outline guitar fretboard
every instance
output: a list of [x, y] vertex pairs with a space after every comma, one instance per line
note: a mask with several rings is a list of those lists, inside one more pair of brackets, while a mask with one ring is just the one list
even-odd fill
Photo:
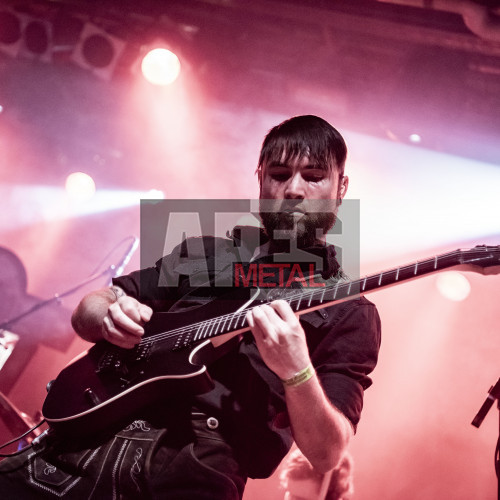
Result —
[[[500, 265], [500, 246], [478, 246], [468, 250], [458, 250], [388, 270], [351, 281], [339, 281], [320, 287], [298, 289], [288, 289], [281, 298], [289, 303], [293, 311], [302, 314], [360, 296], [375, 290], [387, 287], [429, 274], [462, 265], [484, 267]], [[236, 333], [250, 330], [245, 316], [248, 311], [257, 305], [268, 302], [264, 299], [259, 299], [251, 306], [242, 310], [148, 337], [139, 344], [153, 343], [176, 337], [175, 349], [188, 346], [194, 343], [232, 332]]]

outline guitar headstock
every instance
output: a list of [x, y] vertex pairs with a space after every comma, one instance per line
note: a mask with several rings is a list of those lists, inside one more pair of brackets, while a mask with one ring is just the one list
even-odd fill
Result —
[[460, 260], [461, 264], [465, 266], [467, 270], [480, 273], [484, 275], [491, 275], [500, 274], [500, 245], [493, 246], [483, 245], [477, 245], [471, 249], [465, 250], [461, 250]]

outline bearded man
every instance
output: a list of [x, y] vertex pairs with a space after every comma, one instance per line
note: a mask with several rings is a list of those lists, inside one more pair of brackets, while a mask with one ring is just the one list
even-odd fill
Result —
[[[10, 460], [1, 464], [0, 488], [27, 498], [136, 498], [241, 500], [247, 478], [268, 478], [295, 442], [317, 473], [323, 474], [337, 467], [359, 422], [364, 390], [372, 383], [368, 375], [376, 365], [380, 341], [380, 322], [375, 306], [364, 298], [356, 298], [299, 315], [287, 300], [276, 300], [243, 308], [247, 329], [227, 347], [206, 367], [213, 385], [202, 394], [179, 393], [172, 397], [160, 397], [127, 416], [120, 429], [102, 430], [90, 439], [60, 439], [56, 430], [37, 451]], [[235, 255], [249, 255], [248, 261], [240, 265], [276, 265], [285, 273], [283, 262], [308, 253], [314, 263], [315, 285], [324, 286], [343, 276], [333, 246], [326, 243], [326, 234], [335, 223], [337, 209], [347, 191], [348, 178], [344, 173], [347, 149], [341, 134], [323, 119], [311, 115], [292, 118], [273, 128], [264, 139], [257, 170], [260, 187], [260, 212], [264, 229], [235, 228], [228, 238], [206, 237], [185, 241], [153, 266], [113, 280], [113, 286], [86, 295], [73, 314], [72, 325], [79, 336], [92, 343], [106, 342], [130, 351], [142, 343], [153, 315], [162, 311], [195, 317], [200, 306], [206, 302], [207, 294], [194, 278], [200, 266], [207, 272], [210, 292], [217, 294], [216, 282], [222, 269], [234, 271]]]

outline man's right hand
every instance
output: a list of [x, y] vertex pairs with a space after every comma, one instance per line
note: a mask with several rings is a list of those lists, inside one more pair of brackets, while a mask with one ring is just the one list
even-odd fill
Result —
[[103, 339], [111, 343], [120, 347], [130, 349], [140, 342], [144, 333], [143, 325], [150, 320], [153, 312], [151, 308], [141, 303], [134, 298], [126, 295], [123, 295], [114, 302], [109, 305], [107, 315], [103, 317], [102, 332]]
[[139, 343], [144, 333], [144, 324], [150, 320], [153, 312], [151, 308], [125, 293], [121, 288], [114, 286], [113, 287], [97, 290], [86, 295], [81, 301], [73, 313], [72, 318], [72, 325], [77, 334], [83, 339], [90, 342], [97, 342], [104, 340], [120, 347], [130, 349]]

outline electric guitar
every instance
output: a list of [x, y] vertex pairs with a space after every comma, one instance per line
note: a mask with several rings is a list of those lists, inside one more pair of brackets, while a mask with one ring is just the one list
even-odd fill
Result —
[[[91, 434], [102, 430], [109, 424], [131, 416], [145, 406], [167, 397], [189, 393], [197, 394], [212, 390], [213, 384], [206, 367], [225, 347], [214, 347], [215, 337], [232, 337], [250, 330], [246, 320], [246, 312], [253, 306], [280, 298], [286, 300], [297, 314], [302, 314], [361, 296], [367, 293], [444, 270], [455, 268], [487, 274], [500, 274], [500, 246], [478, 246], [465, 250], [461, 249], [352, 281], [340, 281], [323, 287], [288, 289], [281, 298], [275, 294], [281, 289], [274, 289], [266, 299], [257, 288], [253, 298], [235, 311], [231, 301], [218, 300], [185, 313], [155, 313], [146, 326], [144, 338], [134, 349], [123, 349], [103, 341], [96, 344], [67, 366], [51, 383], [42, 411], [49, 425], [59, 433]], [[221, 307], [233, 309], [221, 314]]]

